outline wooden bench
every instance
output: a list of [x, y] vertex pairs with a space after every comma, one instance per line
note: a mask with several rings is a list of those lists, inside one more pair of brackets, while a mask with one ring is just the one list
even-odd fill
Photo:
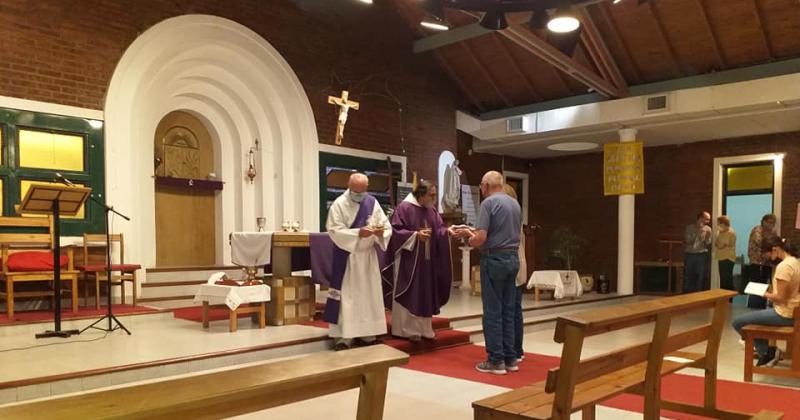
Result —
[[359, 387], [357, 420], [382, 420], [389, 368], [406, 364], [410, 356], [383, 344], [339, 352], [321, 352], [293, 359], [271, 362], [219, 372], [201, 374], [151, 383], [106, 390], [91, 391], [83, 394], [26, 402], [0, 407], [0, 418], [22, 420], [110, 418], [129, 419], [212, 419], [236, 416]]
[[[54, 282], [54, 272], [52, 268], [52, 249], [54, 242], [52, 217], [0, 217], [0, 227], [3, 231], [0, 235], [0, 249], [2, 260], [2, 270], [0, 278], [5, 284], [5, 291], [0, 293], [0, 297], [7, 302], [7, 314], [10, 320], [14, 315], [14, 299], [21, 297], [48, 297], [57, 298], [52, 290], [32, 291], [20, 292], [15, 290], [15, 284], [25, 282]], [[72, 309], [73, 313], [78, 311], [78, 271], [74, 269], [73, 247], [66, 247], [66, 254], [68, 260], [67, 267], [61, 269], [62, 286], [70, 285], [71, 289], [61, 290], [71, 295]], [[22, 253], [29, 255], [33, 253], [40, 253], [49, 258], [50, 268], [28, 268], [24, 270], [16, 270], [9, 267], [9, 260], [13, 254], [23, 255]], [[9, 233], [6, 229], [15, 230]]]
[[[636, 393], [644, 396], [644, 419], [659, 419], [661, 408], [716, 418], [737, 419], [751, 418], [750, 414], [722, 410], [716, 407], [717, 357], [722, 332], [725, 327], [729, 308], [729, 300], [736, 292], [716, 289], [708, 291], [603, 308], [558, 318], [554, 340], [563, 344], [560, 366], [549, 371], [546, 381], [530, 385], [473, 403], [475, 420], [498, 419], [568, 419], [573, 412], [581, 411], [584, 419], [594, 419], [596, 404], [623, 393]], [[687, 367], [701, 368], [705, 371], [704, 406], [664, 400], [660, 397], [661, 377]], [[629, 347], [581, 360], [584, 338], [651, 323], [655, 326], [651, 339]], [[672, 334], [670, 327], [673, 317], [712, 309], [712, 318], [709, 323], [684, 331]], [[681, 350], [692, 345], [707, 342], [705, 353], [690, 353]], [[781, 413], [758, 413], [767, 418], [781, 418]]]
[[[742, 330], [742, 334], [745, 341], [744, 377], [744, 381], [748, 382], [752, 382], [754, 373], [776, 376], [787, 377], [800, 377], [800, 333], [800, 306], [793, 312], [794, 325], [782, 327], [761, 325], [747, 325]], [[786, 344], [787, 355], [786, 359], [791, 359], [791, 364], [790, 368], [761, 366], [754, 366], [753, 362], [754, 356], [754, 339], [764, 339], [772, 341], [784, 341]]]

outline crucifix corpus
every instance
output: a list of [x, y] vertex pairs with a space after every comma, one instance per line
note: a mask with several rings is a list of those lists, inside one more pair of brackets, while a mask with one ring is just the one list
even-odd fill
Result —
[[345, 90], [342, 93], [341, 97], [329, 96], [328, 99], [328, 103], [339, 107], [338, 120], [335, 141], [335, 145], [341, 145], [344, 133], [344, 129], [348, 116], [349, 109], [358, 110], [359, 108], [359, 102], [348, 100], [349, 91]]

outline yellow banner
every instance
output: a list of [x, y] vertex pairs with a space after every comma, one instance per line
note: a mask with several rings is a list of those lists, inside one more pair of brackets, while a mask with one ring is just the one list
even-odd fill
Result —
[[604, 144], [604, 194], [607, 196], [611, 195], [640, 194], [644, 194], [644, 175], [643, 142], [638, 142], [615, 143]]

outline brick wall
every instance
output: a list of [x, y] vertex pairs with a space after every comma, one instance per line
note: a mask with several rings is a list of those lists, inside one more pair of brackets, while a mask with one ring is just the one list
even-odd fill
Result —
[[[645, 194], [636, 198], [635, 260], [650, 260], [658, 258], [667, 251], [659, 249], [658, 239], [666, 236], [681, 237], [684, 226], [692, 221], [696, 213], [702, 210], [711, 210], [713, 190], [713, 158], [765, 153], [785, 153], [783, 181], [782, 235], [800, 240], [800, 235], [794, 228], [797, 204], [800, 200], [800, 186], [797, 181], [800, 174], [800, 132], [788, 133], [649, 148], [645, 148]], [[615, 285], [617, 249], [617, 197], [603, 197], [602, 172], [602, 153], [594, 153], [567, 157], [534, 160], [532, 171], [531, 221], [540, 224], [543, 228], [537, 238], [537, 260], [541, 267], [547, 256], [547, 241], [553, 230], [562, 225], [568, 226], [589, 242], [583, 261], [578, 268], [589, 273], [609, 275]], [[748, 233], [739, 231], [739, 240], [745, 240]]]
[[[439, 152], [444, 149], [456, 150], [455, 112], [462, 103], [456, 89], [428, 55], [416, 55], [411, 52], [412, 34], [389, 1], [367, 6], [353, 0], [138, 0], [2, 0], [0, 10], [0, 94], [23, 98], [102, 110], [108, 84], [118, 61], [131, 42], [149, 27], [167, 18], [185, 14], [211, 14], [237, 21], [258, 33], [279, 51], [296, 72], [307, 93], [313, 109], [321, 143], [333, 143], [336, 120], [336, 109], [327, 103], [327, 96], [349, 87], [352, 99], [360, 101], [362, 109], [350, 113], [343, 146], [409, 156], [410, 168], [429, 178], [435, 175]], [[405, 136], [405, 148], [400, 139]]]

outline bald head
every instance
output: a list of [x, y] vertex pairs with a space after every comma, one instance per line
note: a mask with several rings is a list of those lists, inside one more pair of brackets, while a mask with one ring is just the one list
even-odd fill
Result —
[[348, 181], [348, 188], [351, 192], [358, 193], [362, 193], [367, 191], [369, 181], [367, 176], [361, 173], [353, 173], [350, 177]]
[[502, 189], [503, 183], [503, 175], [496, 171], [490, 171], [483, 175], [482, 182], [486, 184], [491, 187], [501, 187]]

